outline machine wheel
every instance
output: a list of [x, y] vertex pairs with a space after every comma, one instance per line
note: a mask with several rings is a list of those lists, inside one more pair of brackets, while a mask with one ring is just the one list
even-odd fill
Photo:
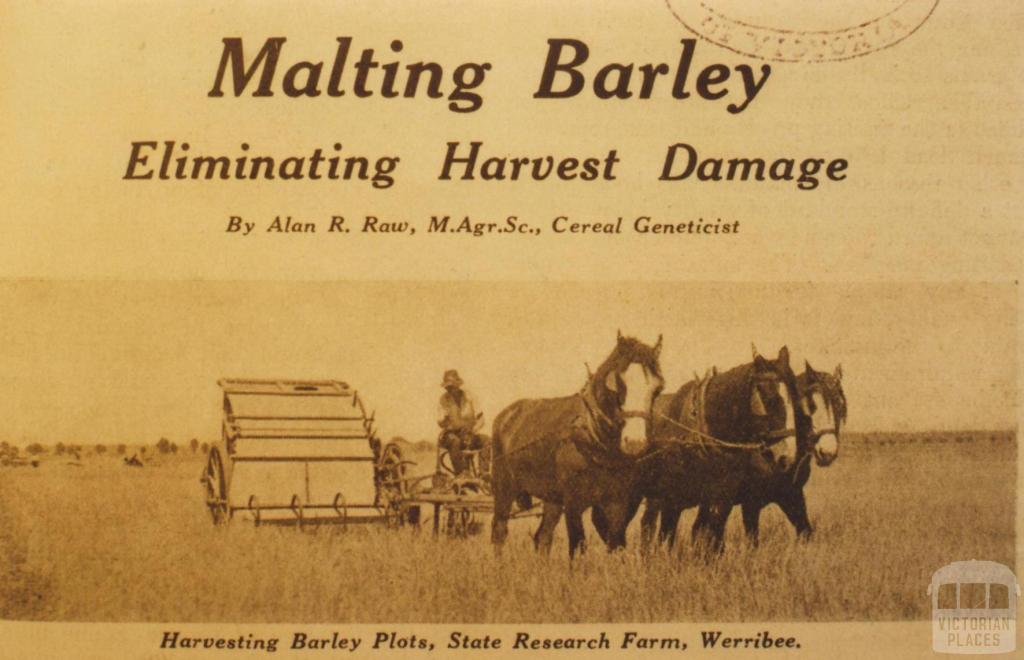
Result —
[[[449, 537], [464, 538], [480, 532], [481, 526], [475, 513], [467, 508], [457, 506], [455, 507], [446, 507], [445, 531]], [[481, 490], [478, 484], [473, 481], [457, 482], [452, 486], [452, 493], [457, 494], [480, 494]]]
[[[489, 436], [480, 436], [484, 446], [480, 449], [464, 452], [469, 460], [466, 469], [460, 477], [469, 478], [489, 483], [491, 475], [491, 442]], [[437, 461], [437, 482], [444, 483], [447, 479], [457, 477], [450, 451], [439, 446]]]
[[449, 451], [445, 449], [439, 451], [437, 463], [438, 467], [438, 472], [447, 475], [451, 477], [455, 477], [455, 471]]
[[206, 494], [206, 500], [214, 525], [226, 524], [230, 518], [230, 511], [228, 505], [227, 480], [222, 458], [218, 449], [214, 448], [209, 453], [208, 460], [201, 479], [205, 486]]
[[448, 536], [458, 538], [463, 538], [469, 536], [472, 525], [473, 519], [472, 513], [465, 509], [461, 508], [448, 508], [445, 528]]
[[400, 447], [394, 443], [388, 443], [382, 450], [378, 466], [378, 480], [379, 487], [378, 504], [383, 510], [385, 524], [389, 527], [400, 527], [404, 522], [403, 502], [408, 498], [408, 483], [406, 479], [407, 463], [404, 458]]

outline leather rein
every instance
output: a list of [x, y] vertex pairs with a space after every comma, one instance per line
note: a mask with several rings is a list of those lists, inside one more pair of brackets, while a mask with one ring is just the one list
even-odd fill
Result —
[[620, 433], [626, 419], [635, 418], [650, 419], [648, 412], [632, 410], [619, 410], [615, 420], [603, 411], [592, 392], [592, 384], [596, 380], [591, 376], [577, 395], [583, 405], [586, 415], [582, 416], [583, 424], [579, 425], [586, 435], [586, 439], [574, 437], [573, 442], [579, 451], [595, 463], [620, 463], [625, 460], [634, 461], [640, 459], [628, 458], [609, 446], [607, 434], [602, 431], [602, 424], [614, 433]]
[[705, 404], [704, 400], [707, 387], [714, 375], [702, 379], [698, 378], [694, 396], [699, 428], [695, 428], [661, 413], [656, 413], [659, 418], [678, 428], [687, 432], [688, 437], [695, 437], [697, 440], [673, 438], [658, 441], [658, 444], [669, 444], [681, 446], [696, 446], [703, 451], [707, 451], [708, 447], [763, 452], [788, 438], [797, 436], [797, 430], [793, 428], [776, 429], [759, 435], [756, 443], [743, 443], [724, 440], [714, 436], [703, 430], [707, 427]]
[[[640, 411], [620, 411], [621, 423], [611, 418], [601, 409], [590, 390], [593, 378], [589, 378], [577, 395], [587, 414], [578, 417], [576, 426], [586, 434], [586, 441], [576, 436], [571, 439], [576, 448], [589, 459], [599, 464], [619, 463], [626, 459], [608, 446], [600, 429], [601, 422], [611, 429], [620, 430], [625, 419], [637, 417], [650, 418], [647, 413]], [[495, 457], [496, 461], [505, 460], [512, 455], [536, 445], [540, 440], [538, 439]]]

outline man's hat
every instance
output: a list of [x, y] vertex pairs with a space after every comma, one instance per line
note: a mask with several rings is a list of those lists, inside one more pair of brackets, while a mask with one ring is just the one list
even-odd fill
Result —
[[454, 386], [459, 387], [464, 383], [455, 369], [446, 370], [443, 376], [442, 387]]

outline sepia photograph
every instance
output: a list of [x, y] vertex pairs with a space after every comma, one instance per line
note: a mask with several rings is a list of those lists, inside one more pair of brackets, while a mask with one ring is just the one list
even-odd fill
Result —
[[18, 312], [0, 318], [0, 374], [7, 390], [0, 481], [3, 618], [34, 621], [339, 623], [508, 623], [921, 620], [931, 616], [923, 591], [935, 569], [957, 559], [983, 557], [1012, 566], [1015, 546], [1016, 375], [1016, 286], [988, 284], [860, 284], [784, 283], [6, 282], [0, 286], [0, 304]]
[[648, 657], [907, 658], [1016, 652], [1023, 513], [1020, 484], [1022, 246], [1021, 8], [1011, 0], [965, 3], [952, 0], [623, 0], [259, 1], [7, 0], [0, 11], [0, 409], [0, 657], [80, 660], [283, 657]]

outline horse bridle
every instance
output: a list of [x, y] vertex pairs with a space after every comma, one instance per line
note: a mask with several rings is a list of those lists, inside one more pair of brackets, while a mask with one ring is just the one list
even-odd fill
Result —
[[[766, 450], [783, 441], [790, 437], [798, 438], [798, 432], [796, 428], [788, 428], [775, 429], [758, 434], [757, 438], [759, 442], [757, 446], [762, 449]], [[781, 380], [780, 376], [775, 373], [768, 373], [766, 374], [756, 374], [751, 378], [756, 387], [757, 382], [781, 383], [789, 389], [785, 382]], [[794, 403], [794, 411], [797, 404]]]
[[594, 444], [606, 450], [610, 450], [604, 436], [600, 431], [601, 423], [619, 433], [628, 418], [640, 418], [649, 421], [651, 417], [650, 413], [646, 411], [616, 409], [616, 416], [613, 418], [606, 414], [596, 400], [592, 391], [592, 384], [598, 380], [591, 375], [578, 394], [587, 412], [586, 419], [586, 430]]
[[809, 439], [812, 440], [812, 444], [816, 444], [818, 440], [820, 440], [821, 436], [828, 434], [839, 435], [839, 431], [838, 427], [825, 427], [820, 429], [815, 429], [813, 432], [809, 434]]
[[[759, 434], [756, 438], [756, 442], [736, 442], [724, 440], [707, 433], [701, 428], [695, 428], [662, 413], [657, 413], [658, 417], [670, 424], [698, 438], [698, 442], [689, 442], [672, 439], [666, 444], [683, 446], [696, 445], [703, 450], [709, 446], [724, 449], [735, 449], [745, 451], [754, 451], [765, 452], [775, 445], [792, 436], [797, 436], [797, 430], [788, 428], [776, 429]], [[754, 380], [778, 382], [778, 375], [755, 375]], [[695, 396], [702, 396], [707, 385], [715, 375], [711, 375], [695, 392]], [[705, 415], [703, 403], [697, 407]], [[705, 423], [701, 420], [697, 426], [704, 427]], [[652, 458], [652, 454], [640, 460]]]
[[760, 435], [760, 445], [765, 448], [769, 448], [785, 440], [790, 437], [797, 437], [798, 434], [795, 428], [786, 428], [769, 431]]
[[[831, 434], [839, 436], [839, 424], [834, 424], [833, 426], [814, 429], [807, 435], [809, 445], [812, 449], [817, 443], [823, 435]], [[806, 407], [806, 398], [814, 393], [817, 390], [811, 389], [801, 397], [801, 406], [803, 409], [803, 414], [809, 419], [813, 418], [810, 412]], [[825, 392], [821, 391], [819, 384], [817, 391], [827, 400], [827, 396]], [[833, 409], [832, 420], [836, 420], [836, 414]]]

